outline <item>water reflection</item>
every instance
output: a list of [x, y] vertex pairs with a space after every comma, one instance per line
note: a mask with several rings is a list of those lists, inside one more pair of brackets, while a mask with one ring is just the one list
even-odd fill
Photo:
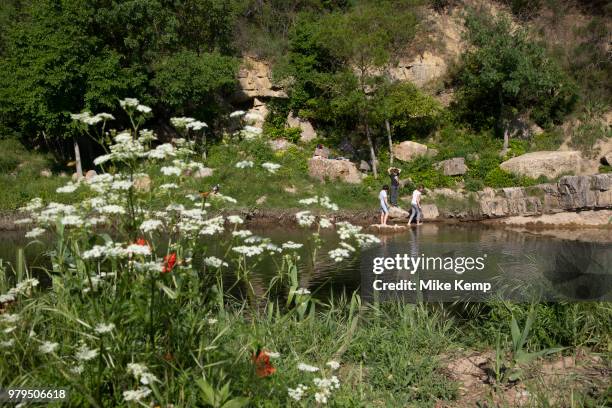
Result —
[[[423, 256], [448, 258], [469, 257], [485, 257], [484, 270], [466, 271], [460, 275], [450, 271], [422, 271], [412, 274], [404, 270], [385, 271], [385, 279], [389, 281], [435, 279], [445, 282], [451, 282], [458, 278], [469, 282], [488, 281], [493, 282], [497, 290], [505, 290], [508, 297], [522, 300], [528, 288], [546, 299], [568, 298], [575, 300], [611, 300], [612, 282], [612, 245], [608, 244], [571, 241], [523, 233], [505, 229], [473, 224], [450, 225], [434, 224], [425, 224], [418, 227], [408, 229], [405, 233], [381, 236], [381, 244], [364, 252], [360, 256], [341, 263], [333, 262], [327, 252], [338, 247], [338, 238], [331, 232], [325, 232], [322, 236], [326, 244], [317, 252], [316, 260], [311, 259], [308, 239], [309, 234], [300, 229], [282, 228], [250, 228], [255, 234], [271, 238], [272, 242], [280, 244], [289, 240], [305, 244], [300, 253], [300, 284], [315, 293], [321, 298], [326, 298], [332, 292], [360, 290], [365, 297], [371, 296], [371, 289], [375, 276], [372, 272], [372, 259], [376, 257], [392, 257], [398, 254], [407, 254], [411, 257]], [[14, 262], [17, 248], [26, 246], [25, 255], [30, 266], [49, 265], [44, 255], [45, 245], [28, 245], [21, 232], [0, 233], [0, 258]], [[266, 259], [256, 264], [253, 275], [253, 284], [259, 292], [264, 292], [268, 282], [276, 273], [280, 259]], [[429, 290], [411, 295], [412, 300], [419, 296], [426, 300], [449, 300], [447, 294]], [[204, 255], [222, 255], [221, 251], [223, 239], [212, 243]], [[482, 298], [476, 291], [470, 299], [475, 300]]]

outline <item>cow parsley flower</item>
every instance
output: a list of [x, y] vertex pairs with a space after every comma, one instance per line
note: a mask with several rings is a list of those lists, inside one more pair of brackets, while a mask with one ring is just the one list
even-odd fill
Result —
[[282, 246], [283, 249], [299, 249], [303, 247], [303, 244], [299, 243], [296, 243], [292, 241], [288, 241], [282, 244]]
[[306, 288], [300, 288], [296, 290], [293, 292], [297, 295], [307, 295], [311, 294], [310, 290], [309, 290]]
[[148, 233], [154, 231], [158, 229], [163, 225], [162, 221], [154, 219], [148, 219], [150, 220], [146, 220], [141, 223], [140, 228], [143, 232]]
[[59, 344], [54, 342], [44, 341], [39, 347], [39, 351], [44, 354], [49, 354], [54, 352], [59, 346]]
[[296, 388], [292, 389], [293, 388], [288, 388], [288, 396], [296, 401], [300, 401], [304, 395], [306, 390], [309, 388], [303, 384], [299, 384]]
[[126, 98], [122, 100], [120, 100], [120, 106], [125, 109], [126, 108], [134, 108], [138, 106], [139, 104], [139, 100], [135, 98]]
[[256, 255], [260, 255], [264, 250], [262, 247], [258, 246], [237, 246], [232, 248], [232, 250], [247, 257], [251, 257]]
[[208, 128], [208, 125], [204, 122], [198, 121], [194, 121], [189, 123], [186, 125], [186, 128], [196, 131], [200, 130], [204, 128]]
[[139, 104], [136, 108], [136, 110], [142, 113], [147, 114], [151, 112], [152, 110], [151, 108], [145, 105]]
[[310, 213], [310, 211], [302, 211], [295, 214], [297, 220], [299, 225], [305, 227], [310, 227], [315, 222], [316, 218], [315, 216]]
[[228, 221], [233, 224], [242, 224], [244, 223], [243, 219], [239, 216], [235, 215], [231, 215], [227, 217], [227, 219]]
[[350, 257], [350, 251], [344, 248], [338, 248], [328, 252], [329, 256], [336, 262], [340, 262]]
[[246, 238], [252, 235], [252, 232], [248, 230], [240, 230], [238, 231], [233, 231], [232, 234], [235, 237], [242, 238]]
[[96, 349], [92, 349], [88, 348], [86, 344], [82, 344], [79, 348], [75, 356], [78, 360], [84, 361], [88, 361], [94, 359], [98, 354], [98, 350]]
[[180, 168], [172, 166], [163, 166], [165, 167], [161, 167], [160, 171], [165, 175], [168, 176], [174, 175], [176, 176], [180, 176], [182, 172], [182, 170]]
[[262, 164], [262, 167], [272, 174], [275, 174], [276, 172], [281, 166], [280, 164], [268, 162], [266, 162]]
[[298, 369], [298, 370], [306, 372], [315, 372], [319, 371], [319, 368], [314, 366], [303, 363], [299, 363], [297, 367]]
[[99, 334], [103, 334], [111, 332], [115, 327], [116, 326], [112, 323], [104, 324], [106, 323], [101, 323], [97, 324], [94, 330], [96, 332]]
[[253, 167], [254, 163], [252, 161], [246, 160], [245, 161], [241, 161], [237, 163], [236, 163], [235, 167], [240, 169], [249, 168]]
[[26, 238], [36, 238], [42, 235], [46, 232], [46, 230], [42, 228], [37, 227], [27, 232], [25, 235]]
[[329, 361], [325, 364], [328, 366], [333, 370], [337, 370], [340, 366], [340, 363], [336, 361], [332, 360], [330, 361]]
[[213, 256], [204, 259], [205, 264], [214, 268], [219, 268], [223, 266], [228, 266], [228, 264], [220, 259]]
[[235, 118], [244, 116], [246, 112], [242, 110], [238, 110], [231, 113], [230, 113], [229, 117], [231, 118]]
[[64, 186], [57, 188], [56, 191], [58, 193], [71, 193], [77, 190], [78, 186], [78, 184], [75, 184], [70, 182]]
[[151, 390], [147, 387], [141, 387], [136, 390], [128, 390], [123, 392], [123, 396], [125, 401], [127, 402], [134, 401], [139, 401], [151, 394]]

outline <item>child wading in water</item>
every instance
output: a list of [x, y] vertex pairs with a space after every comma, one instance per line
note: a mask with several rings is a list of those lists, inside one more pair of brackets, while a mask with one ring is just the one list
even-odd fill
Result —
[[382, 225], [386, 225], [389, 212], [388, 194], [389, 186], [385, 184], [379, 194], [380, 206], [381, 211], [380, 222]]
[[416, 215], [416, 221], [418, 226], [423, 223], [421, 221], [422, 217], [421, 196], [424, 189], [422, 185], [419, 185], [417, 189], [415, 189], [412, 195], [412, 202], [411, 200], [412, 212], [408, 222], [409, 226]]

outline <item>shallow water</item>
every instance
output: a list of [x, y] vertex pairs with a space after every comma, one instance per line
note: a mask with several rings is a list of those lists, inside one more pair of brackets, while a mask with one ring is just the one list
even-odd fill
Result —
[[[442, 224], [426, 224], [402, 233], [381, 236], [381, 244], [366, 250], [351, 259], [336, 264], [328, 255], [328, 251], [337, 247], [338, 239], [331, 231], [323, 234], [325, 242], [313, 263], [307, 247], [309, 232], [300, 229], [279, 227], [251, 228], [254, 234], [269, 238], [278, 245], [289, 240], [306, 244], [300, 251], [300, 285], [309, 289], [319, 298], [327, 298], [331, 293], [359, 291], [366, 299], [403, 296], [411, 300], [420, 299], [434, 301], [481, 300], [504, 291], [505, 298], [528, 301], [535, 295], [541, 300], [612, 300], [612, 245], [593, 242], [581, 242], [534, 235], [496, 227], [490, 227], [479, 224], [446, 225]], [[483, 268], [463, 271], [459, 268], [445, 269], [434, 263], [434, 267], [411, 274], [410, 271], [392, 268], [380, 274], [373, 273], [374, 259], [382, 257], [396, 258], [398, 254], [416, 258], [452, 258], [457, 265], [457, 259], [469, 257], [481, 259]], [[0, 235], [0, 258], [14, 263], [18, 247], [24, 249], [29, 266], [45, 265], [44, 244], [29, 245], [22, 232], [5, 232]], [[451, 283], [452, 291], [426, 286], [423, 290], [373, 291], [374, 280], [388, 283], [414, 281], [417, 289], [420, 281], [434, 280], [437, 284]], [[261, 291], [275, 274], [280, 257], [262, 261], [254, 265], [253, 282]], [[465, 290], [465, 282], [491, 283], [491, 289], [485, 293], [481, 290]], [[208, 248], [206, 255], [221, 255], [218, 241]], [[462, 281], [456, 288], [455, 281]]]

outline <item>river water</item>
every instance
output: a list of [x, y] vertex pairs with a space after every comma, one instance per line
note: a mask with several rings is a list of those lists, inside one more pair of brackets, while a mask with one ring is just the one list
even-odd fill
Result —
[[[324, 243], [313, 262], [308, 242], [311, 233], [300, 229], [279, 227], [251, 228], [254, 234], [269, 238], [277, 245], [290, 241], [306, 244], [300, 251], [300, 285], [308, 289], [320, 298], [326, 298], [331, 293], [360, 291], [361, 295], [367, 299], [401, 296], [411, 300], [420, 299], [434, 301], [478, 300], [500, 295], [512, 300], [529, 301], [535, 296], [540, 300], [612, 300], [612, 244], [559, 239], [478, 224], [426, 224], [401, 233], [380, 236], [381, 243], [339, 263], [329, 258], [328, 251], [338, 247], [338, 238], [331, 232], [323, 234]], [[17, 251], [22, 247], [29, 266], [47, 265], [44, 244], [29, 245], [22, 232], [5, 232], [0, 235], [0, 259], [15, 263]], [[263, 289], [275, 274], [279, 258], [259, 261], [254, 267], [253, 282]], [[383, 271], [373, 266], [384, 258], [396, 260], [399, 255], [401, 262], [407, 258], [421, 258], [420, 268], [405, 268], [414, 264], [393, 265]], [[414, 282], [414, 291], [409, 288], [377, 290], [384, 284], [403, 282], [404, 286], [410, 281]], [[207, 255], [220, 255], [221, 249], [218, 240], [209, 245]], [[466, 259], [476, 259], [479, 267], [468, 271]], [[465, 289], [467, 283], [480, 283], [472, 288]], [[442, 262], [451, 262], [442, 267]]]

